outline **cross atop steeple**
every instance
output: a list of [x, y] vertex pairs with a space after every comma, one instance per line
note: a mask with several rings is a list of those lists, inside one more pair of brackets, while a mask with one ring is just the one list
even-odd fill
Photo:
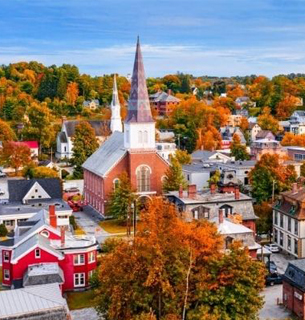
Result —
[[139, 38], [138, 36], [137, 43], [136, 52], [131, 83], [130, 97], [128, 103], [128, 113], [126, 118], [125, 123], [133, 122], [142, 123], [154, 122], [151, 113], [150, 105], [146, 83], [145, 73], [144, 69], [143, 60], [140, 44]]

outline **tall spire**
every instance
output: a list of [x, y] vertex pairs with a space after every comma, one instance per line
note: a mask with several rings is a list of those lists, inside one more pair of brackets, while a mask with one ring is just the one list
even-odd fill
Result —
[[114, 74], [113, 85], [113, 89], [111, 105], [111, 113], [112, 111], [111, 119], [110, 128], [112, 132], [117, 131], [122, 132], [122, 123], [120, 113], [120, 105], [118, 95], [117, 85], [116, 81], [116, 77]]
[[146, 82], [143, 61], [140, 45], [139, 38], [138, 36], [137, 43], [136, 52], [131, 83], [131, 87], [129, 99], [128, 104], [128, 112], [127, 116], [125, 120], [126, 123], [131, 122], [145, 123], [150, 122], [154, 122], [151, 112]]

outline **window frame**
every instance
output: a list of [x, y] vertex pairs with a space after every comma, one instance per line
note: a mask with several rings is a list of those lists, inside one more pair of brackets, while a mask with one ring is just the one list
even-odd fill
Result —
[[9, 251], [3, 251], [3, 262], [9, 262], [10, 260], [10, 256]]
[[34, 252], [35, 256], [35, 259], [40, 259], [41, 257], [41, 249], [39, 248], [35, 248], [35, 254]]
[[[76, 266], [85, 265], [85, 254], [75, 254], [73, 258], [73, 265]], [[81, 262], [81, 255], [83, 258], [83, 262]]]
[[93, 251], [92, 251], [88, 253], [88, 263], [94, 263], [96, 260], [95, 252]]
[[9, 281], [10, 279], [10, 270], [8, 269], [4, 269], [3, 272], [3, 280], [5, 280]]
[[[85, 273], [83, 272], [81, 273], [74, 273], [73, 277], [74, 283], [74, 287], [84, 287], [86, 284]], [[83, 283], [81, 283], [81, 280], [83, 280]], [[79, 283], [76, 283], [77, 282]]]

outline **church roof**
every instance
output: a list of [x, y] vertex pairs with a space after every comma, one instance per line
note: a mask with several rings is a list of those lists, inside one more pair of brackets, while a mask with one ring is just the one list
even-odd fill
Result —
[[[104, 134], [105, 128], [109, 128], [110, 122], [111, 121], [103, 120], [88, 120], [85, 122], [88, 122], [94, 130], [96, 136], [103, 136]], [[82, 122], [84, 121], [74, 120], [69, 120], [64, 122], [64, 126], [66, 127], [66, 130], [68, 137], [73, 137], [75, 134], [75, 130], [76, 126]]]
[[99, 176], [104, 177], [107, 173], [126, 153], [126, 149], [124, 149], [124, 133], [115, 131], [101, 146], [98, 150], [89, 157], [82, 166], [85, 169], [90, 171]]
[[149, 98], [146, 83], [145, 74], [142, 55], [139, 40], [138, 38], [132, 78], [130, 94], [128, 104], [128, 113], [125, 122], [137, 122], [141, 123], [154, 122], [151, 113]]

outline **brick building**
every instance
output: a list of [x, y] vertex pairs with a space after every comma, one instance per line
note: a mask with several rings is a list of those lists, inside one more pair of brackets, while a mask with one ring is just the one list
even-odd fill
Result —
[[167, 116], [171, 114], [175, 106], [179, 104], [181, 100], [172, 95], [171, 94], [170, 89], [167, 93], [162, 91], [159, 91], [155, 93], [150, 95], [149, 98], [153, 108], [157, 111], [160, 116]]
[[305, 302], [304, 304], [305, 298], [305, 259], [299, 259], [301, 260], [290, 261], [283, 277], [283, 302], [284, 306], [293, 312], [301, 319], [305, 319]]
[[87, 202], [100, 213], [104, 215], [108, 198], [110, 193], [118, 182], [121, 172], [127, 172], [130, 178], [132, 186], [136, 189], [139, 197], [148, 197], [162, 192], [162, 180], [168, 167], [168, 162], [157, 153], [155, 139], [155, 123], [152, 117], [146, 84], [143, 62], [139, 41], [138, 40], [131, 84], [131, 89], [128, 104], [128, 113], [124, 123], [124, 132], [115, 131], [103, 145], [90, 157], [86, 161], [83, 165], [84, 173], [84, 195]]

